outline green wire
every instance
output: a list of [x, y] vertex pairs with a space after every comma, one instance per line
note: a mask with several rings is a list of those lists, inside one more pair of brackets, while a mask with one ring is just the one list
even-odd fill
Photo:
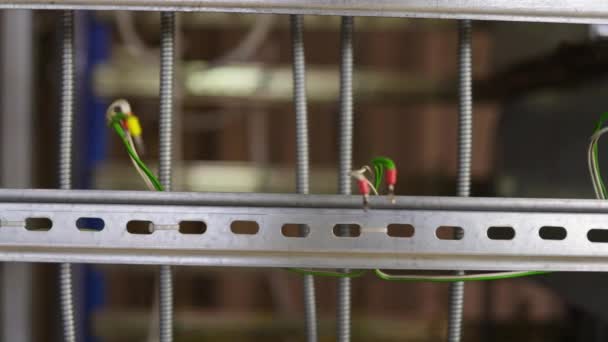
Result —
[[112, 126], [123, 142], [129, 155], [135, 160], [136, 164], [140, 167], [151, 182], [157, 191], [163, 191], [163, 187], [153, 173], [138, 156], [132, 148], [122, 127], [119, 121], [125, 116], [118, 113], [112, 120], [111, 123]]
[[[453, 276], [455, 277], [447, 276], [396, 276], [386, 273], [379, 269], [375, 269], [374, 272], [377, 277], [383, 280], [392, 281], [424, 282], [447, 283], [466, 281], [488, 281], [506, 279], [510, 279], [550, 273], [550, 272], [533, 271], [511, 272], [507, 272], [500, 274], [487, 274], [471, 275], [463, 277]], [[354, 278], [359, 277], [365, 274], [367, 270], [357, 270], [346, 273], [326, 271], [307, 270], [294, 268], [289, 269], [289, 271], [300, 274], [325, 277], [344, 278]], [[377, 189], [380, 186], [386, 169], [395, 169], [396, 165], [392, 160], [386, 157], [377, 157], [372, 160], [372, 164], [374, 168], [375, 176], [374, 182]], [[606, 117], [608, 120], [608, 113]]]
[[489, 275], [480, 274], [476, 276], [469, 276], [465, 278], [456, 276], [452, 277], [439, 277], [441, 278], [430, 276], [396, 276], [388, 274], [376, 268], [375, 273], [380, 279], [391, 281], [423, 282], [448, 283], [467, 281], [488, 281], [508, 279], [547, 274], [552, 272], [534, 271], [510, 272], [498, 275], [497, 274]]
[[[608, 193], [601, 174], [599, 166], [599, 150], [597, 142], [593, 148], [593, 161], [594, 167], [598, 170], [598, 174], [600, 174], [599, 180], [601, 191], [604, 197], [608, 197]], [[595, 129], [594, 134], [601, 130], [605, 122], [608, 121], [608, 112], [601, 114], [600, 119], [599, 119]]]
[[384, 175], [384, 166], [380, 164], [373, 164], [375, 177], [374, 178], [374, 187], [378, 190], [382, 182]]
[[371, 162], [373, 166], [375, 174], [374, 181], [374, 185], [377, 190], [380, 186], [384, 177], [385, 169], [395, 169], [396, 166], [392, 159], [385, 157], [380, 156], [373, 158]]
[[[529, 271], [505, 273], [503, 274], [485, 275], [481, 274], [477, 276], [465, 276], [465, 278], [455, 276], [453, 277], [413, 276], [397, 276], [391, 275], [379, 269], [375, 269], [374, 272], [376, 276], [384, 280], [391, 281], [427, 282], [441, 282], [445, 283], [465, 281], [486, 281], [495, 280], [516, 278], [548, 273], [548, 272]], [[392, 159], [385, 157], [377, 157], [372, 159], [372, 163], [375, 173], [374, 185], [378, 189], [382, 182], [384, 175], [386, 169], [396, 169], [396, 166]], [[606, 113], [604, 120], [608, 120], [608, 113]]]

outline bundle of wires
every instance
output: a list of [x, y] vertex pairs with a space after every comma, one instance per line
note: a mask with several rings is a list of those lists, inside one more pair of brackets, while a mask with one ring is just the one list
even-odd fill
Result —
[[141, 159], [137, 151], [135, 141], [137, 141], [140, 149], [143, 149], [143, 143], [141, 138], [142, 130], [138, 118], [132, 112], [129, 103], [123, 99], [113, 102], [106, 112], [106, 117], [108, 124], [118, 135], [121, 139], [126, 149], [132, 163], [149, 190], [154, 191], [163, 191], [162, 186], [154, 174], [145, 164]]
[[[393, 195], [394, 190], [397, 180], [397, 170], [396, 165], [390, 158], [384, 157], [375, 157], [371, 162], [374, 172], [371, 172], [372, 168], [366, 165], [359, 169], [351, 172], [351, 176], [358, 181], [360, 191], [364, 198], [364, 206], [367, 206], [367, 197], [370, 193], [369, 189], [370, 187], [375, 195], [379, 195], [379, 190], [383, 182], [386, 181], [389, 194], [393, 203], [395, 201]], [[381, 279], [391, 281], [413, 281], [438, 282], [484, 281], [506, 279], [529, 276], [548, 273], [547, 272], [529, 271], [503, 272], [483, 273], [469, 274], [460, 276], [456, 275], [425, 275], [419, 274], [397, 275], [392, 275], [379, 269], [374, 270], [375, 275]], [[367, 178], [366, 173], [371, 174], [374, 178], [373, 183]]]
[[[134, 141], [140, 141], [139, 146], [143, 146], [141, 142], [141, 129], [137, 117], [133, 114], [127, 101], [123, 100], [118, 100], [111, 105], [107, 113], [108, 124], [112, 127], [121, 139], [134, 166], [148, 188], [154, 191], [163, 191], [161, 184], [156, 177], [139, 157]], [[385, 179], [388, 191], [394, 203], [393, 191], [397, 181], [397, 169], [395, 163], [388, 157], [376, 157], [371, 162], [373, 168], [367, 165], [351, 172], [351, 176], [357, 180], [360, 192], [364, 197], [364, 208], [367, 209], [367, 199], [370, 194], [380, 195], [380, 187]], [[391, 275], [379, 269], [374, 270], [375, 275], [381, 279], [391, 281], [453, 282], [468, 281], [482, 281], [506, 279], [548, 273], [534, 271], [485, 273], [469, 274], [461, 276], [447, 275]], [[352, 278], [364, 276], [366, 270], [355, 270], [348, 272], [314, 270], [295, 268], [287, 269], [296, 273], [316, 276], [340, 278]], [[596, 132], [595, 145], [597, 140], [608, 128]], [[367, 175], [373, 177], [373, 182], [369, 179]], [[598, 177], [601, 185], [606, 193], [600, 178]], [[593, 165], [597, 166], [597, 157]], [[597, 146], [595, 146], [595, 153], [597, 156]], [[599, 167], [597, 172], [599, 176]]]
[[601, 116], [590, 139], [588, 150], [588, 167], [594, 191], [595, 195], [597, 199], [608, 199], [608, 194], [605, 185], [601, 176], [599, 162], [599, 149], [598, 144], [599, 140], [604, 133], [608, 132], [608, 127], [603, 127], [605, 122], [608, 120], [608, 112], [601, 115]]

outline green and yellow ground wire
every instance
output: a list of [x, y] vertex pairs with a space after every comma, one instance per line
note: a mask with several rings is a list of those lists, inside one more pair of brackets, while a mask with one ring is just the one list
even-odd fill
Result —
[[120, 122], [120, 117], [124, 114], [120, 113], [116, 117], [116, 119], [112, 120], [111, 126], [115, 131], [121, 139], [130, 157], [137, 165], [143, 172], [153, 185], [156, 191], [163, 191], [162, 186], [156, 177], [152, 172], [140, 158], [130, 142], [127, 134], [124, 130]]
[[106, 113], [106, 118], [110, 127], [112, 127], [121, 139], [134, 166], [150, 190], [163, 191], [163, 188], [155, 175], [144, 163], [137, 152], [133, 139], [139, 142], [139, 146], [143, 148], [143, 141], [141, 138], [142, 130], [138, 119], [131, 111], [131, 107], [127, 101], [121, 99], [113, 102], [108, 109]]

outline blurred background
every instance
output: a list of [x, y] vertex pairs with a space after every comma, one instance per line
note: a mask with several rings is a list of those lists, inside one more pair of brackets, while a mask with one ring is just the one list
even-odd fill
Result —
[[[473, 184], [473, 196], [553, 197], [582, 198], [594, 196], [586, 169], [586, 145], [599, 116], [608, 105], [608, 41], [603, 40], [604, 26], [499, 22], [475, 22], [473, 39], [475, 80]], [[288, 16], [186, 13], [178, 15], [178, 52], [175, 191], [295, 192], [295, 126], [292, 102], [291, 47]], [[364, 165], [377, 154], [394, 158], [399, 169], [398, 195], [455, 195], [457, 124], [456, 80], [457, 22], [450, 20], [363, 18], [355, 19], [355, 166]], [[127, 98], [142, 122], [146, 147], [145, 160], [155, 167], [158, 155], [159, 13], [103, 12], [78, 12], [77, 21], [78, 109], [76, 123], [76, 189], [144, 189], [118, 138], [105, 126], [105, 107], [116, 98]], [[301, 276], [280, 270], [175, 267], [176, 341], [304, 341]], [[605, 341], [608, 335], [608, 297], [601, 294], [608, 280], [600, 274], [559, 274], [533, 278], [466, 285], [464, 341]], [[9, 25], [11, 13], [3, 16], [2, 53], [3, 155], [31, 156], [25, 187], [56, 188], [59, 81], [60, 12], [34, 12], [28, 32]], [[157, 268], [142, 266], [81, 265], [76, 271], [79, 332], [83, 341], [150, 341], [156, 330], [153, 312]], [[370, 276], [353, 281], [353, 341], [444, 341], [447, 321], [447, 285], [422, 283], [389, 283]], [[305, 26], [311, 154], [311, 193], [336, 193], [338, 98], [339, 17], [306, 16]], [[55, 265], [31, 265], [31, 323], [31, 341], [59, 341], [61, 333]], [[317, 278], [321, 341], [335, 341], [336, 280]], [[14, 293], [3, 293], [5, 330], [15, 307], [8, 304]], [[29, 118], [9, 110], [17, 98], [31, 108]], [[30, 41], [31, 59], [11, 54], [15, 46]], [[6, 156], [2, 157], [4, 186], [22, 186], [11, 179]], [[5, 284], [17, 273], [6, 266], [2, 276]], [[14, 120], [28, 129], [26, 135], [14, 128]], [[27, 76], [32, 81], [23, 88], [15, 86]], [[25, 143], [10, 143], [20, 137]]]

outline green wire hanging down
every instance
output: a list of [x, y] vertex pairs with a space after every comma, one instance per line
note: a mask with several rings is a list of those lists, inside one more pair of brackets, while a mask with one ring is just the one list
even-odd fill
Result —
[[113, 121], [112, 126], [121, 139], [129, 155], [136, 163], [141, 169], [152, 183], [157, 191], [163, 191], [162, 185], [160, 183], [152, 172], [138, 156], [129, 142], [126, 134], [119, 121]]
[[145, 164], [134, 151], [132, 147], [129, 143], [126, 134], [122, 128], [120, 123], [116, 122], [112, 122], [112, 126], [123, 142], [129, 155], [137, 164], [151, 181], [157, 191], [163, 191], [162, 185], [160, 183], [149, 169]]
[[596, 126], [591, 138], [589, 154], [588, 156], [589, 160], [589, 169], [597, 199], [605, 199], [608, 197], [608, 193], [604, 182], [601, 176], [599, 161], [599, 151], [598, 142], [601, 136], [606, 132], [606, 128], [602, 126], [608, 121], [608, 112], [601, 115]]
[[131, 113], [131, 108], [129, 104], [126, 100], [117, 100], [111, 104], [106, 113], [106, 117], [108, 121], [108, 125], [113, 128], [121, 139], [132, 161], [138, 172], [151, 190], [163, 191], [163, 187], [154, 174], [145, 164], [138, 155], [133, 142], [133, 138], [140, 142], [140, 148], [143, 144], [141, 138], [141, 127], [136, 116]]

